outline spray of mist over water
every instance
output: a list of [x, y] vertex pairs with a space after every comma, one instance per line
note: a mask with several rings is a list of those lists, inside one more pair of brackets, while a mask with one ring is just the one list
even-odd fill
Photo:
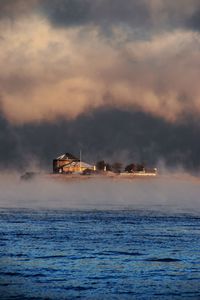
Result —
[[25, 181], [20, 180], [19, 174], [5, 174], [0, 176], [0, 208], [20, 208], [43, 209], [63, 209], [88, 210], [92, 209], [103, 210], [128, 209], [157, 210], [165, 212], [179, 212], [200, 213], [200, 202], [199, 198], [200, 192], [200, 183], [199, 179], [190, 176], [186, 174], [179, 175], [177, 174], [161, 176], [156, 178], [140, 179], [110, 179], [94, 178], [82, 180], [74, 179], [65, 180], [65, 181], [48, 178], [43, 178], [37, 177], [33, 180]]

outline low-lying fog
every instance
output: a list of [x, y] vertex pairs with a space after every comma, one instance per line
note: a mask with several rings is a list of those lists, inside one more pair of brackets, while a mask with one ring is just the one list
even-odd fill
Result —
[[193, 213], [200, 213], [200, 179], [184, 174], [180, 175], [164, 175], [156, 178], [140, 179], [94, 179], [76, 180], [62, 181], [49, 178], [38, 178], [28, 181], [22, 181], [19, 174], [2, 174], [0, 177], [0, 208], [21, 208], [44, 209], [67, 209], [86, 210], [95, 209], [99, 210], [104, 209], [137, 209], [154, 210]]

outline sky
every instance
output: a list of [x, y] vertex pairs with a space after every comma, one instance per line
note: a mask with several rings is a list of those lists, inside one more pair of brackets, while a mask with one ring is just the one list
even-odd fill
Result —
[[82, 148], [84, 159], [93, 162], [102, 159], [129, 162], [138, 161], [153, 165], [163, 162], [168, 166], [179, 166], [195, 172], [200, 168], [199, 148], [200, 120], [200, 6], [199, 0], [67, 0], [0, 0], [0, 168], [26, 168], [31, 162], [51, 170], [52, 159], [65, 152], [73, 152], [76, 156]]

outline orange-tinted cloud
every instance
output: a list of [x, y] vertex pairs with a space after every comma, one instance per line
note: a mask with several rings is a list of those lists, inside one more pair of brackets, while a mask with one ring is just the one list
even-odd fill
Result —
[[54, 28], [46, 18], [33, 14], [27, 17], [23, 16], [12, 24], [7, 19], [0, 23], [1, 34], [0, 39], [0, 67], [2, 71], [0, 77], [1, 110], [10, 122], [18, 124], [45, 121], [51, 122], [59, 118], [75, 118], [81, 114], [103, 106], [111, 106], [123, 109], [135, 109], [147, 112], [153, 115], [158, 116], [170, 121], [174, 121], [189, 113], [200, 113], [200, 87], [198, 83], [200, 72], [199, 64], [200, 58], [199, 50], [200, 44], [200, 35], [192, 31], [183, 29], [155, 34], [148, 39], [138, 39], [134, 32], [130, 34], [126, 28], [116, 25], [112, 27], [112, 38], [103, 35], [98, 26], [87, 25], [67, 28]]

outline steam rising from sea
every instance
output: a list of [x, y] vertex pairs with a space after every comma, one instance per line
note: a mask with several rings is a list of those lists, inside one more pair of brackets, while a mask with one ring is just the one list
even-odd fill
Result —
[[48, 209], [97, 210], [108, 210], [137, 209], [167, 212], [172, 212], [195, 213], [200, 214], [200, 179], [185, 174], [160, 176], [156, 178], [140, 179], [106, 179], [96, 178], [80, 180], [76, 179], [72, 179], [63, 181], [50, 178], [40, 177], [30, 181], [21, 181], [19, 174], [12, 175], [4, 174], [0, 175], [0, 208], [13, 208]]

